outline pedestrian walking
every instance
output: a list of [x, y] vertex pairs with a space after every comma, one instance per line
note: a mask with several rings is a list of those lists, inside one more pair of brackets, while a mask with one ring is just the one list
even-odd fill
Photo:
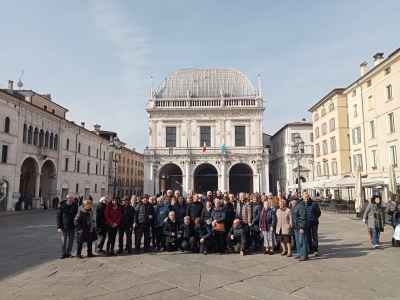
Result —
[[381, 205], [381, 195], [374, 195], [371, 200], [371, 201], [364, 212], [363, 218], [363, 222], [366, 223], [369, 228], [371, 228], [372, 234], [372, 244], [374, 248], [379, 248], [381, 244], [379, 240], [380, 235], [379, 233], [384, 231], [385, 218], [384, 209]]

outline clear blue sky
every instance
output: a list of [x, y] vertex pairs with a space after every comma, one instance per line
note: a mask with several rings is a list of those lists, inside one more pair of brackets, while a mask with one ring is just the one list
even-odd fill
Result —
[[335, 87], [346, 87], [360, 76], [359, 64], [366, 60], [373, 67], [372, 56], [377, 52], [385, 52], [385, 57], [399, 47], [400, 1], [393, 0], [369, 1], [321, 1], [215, 0], [105, 1], [0, 0], [2, 10], [0, 39], [0, 85], [5, 89], [8, 78], [17, 82], [22, 69], [26, 70], [23, 78], [24, 88], [51, 95], [54, 101], [69, 109], [67, 118], [78, 123], [85, 120], [87, 128], [97, 123], [105, 130], [117, 131], [121, 139], [141, 152], [148, 143], [148, 117], [145, 109], [148, 102], [150, 76], [154, 77], [155, 89], [167, 75], [177, 69], [193, 68], [229, 67], [242, 71], [256, 86], [258, 73], [262, 75], [262, 89], [266, 107], [264, 118], [264, 132], [272, 134], [286, 123], [299, 120], [304, 117], [310, 120], [309, 108]]

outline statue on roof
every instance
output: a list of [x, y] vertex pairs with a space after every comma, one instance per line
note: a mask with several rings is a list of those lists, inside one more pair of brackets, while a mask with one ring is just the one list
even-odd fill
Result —
[[190, 89], [187, 89], [187, 98], [190, 98], [191, 97], [191, 93]]
[[220, 90], [220, 94], [221, 98], [224, 98], [224, 90]]

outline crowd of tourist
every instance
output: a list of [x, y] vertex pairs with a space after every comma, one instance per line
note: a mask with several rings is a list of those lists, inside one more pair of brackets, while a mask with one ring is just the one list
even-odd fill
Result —
[[[178, 190], [173, 194], [169, 189], [165, 195], [136, 197], [119, 199], [114, 196], [109, 202], [106, 197], [102, 197], [94, 213], [91, 200], [84, 200], [79, 207], [72, 195], [67, 195], [66, 199], [59, 204], [57, 215], [58, 231], [61, 235], [62, 254], [61, 258], [74, 257], [71, 255], [74, 239], [77, 244], [76, 258], [82, 258], [82, 245], [87, 242], [87, 257], [95, 256], [92, 252], [103, 253], [107, 256], [114, 256], [123, 252], [139, 254], [142, 250], [145, 252], [156, 251], [160, 252], [187, 251], [206, 255], [210, 253], [238, 253], [243, 256], [250, 251], [272, 255], [279, 251], [282, 256], [294, 257], [300, 261], [308, 260], [309, 254], [318, 255], [318, 220], [321, 214], [318, 204], [311, 199], [307, 193], [303, 193], [300, 199], [295, 192], [287, 198], [283, 194], [278, 196], [255, 193], [251, 194], [241, 193], [237, 195], [230, 194], [226, 191], [207, 192], [204, 196], [190, 190], [185, 200]], [[292, 249], [296, 250], [296, 255], [292, 254]]]

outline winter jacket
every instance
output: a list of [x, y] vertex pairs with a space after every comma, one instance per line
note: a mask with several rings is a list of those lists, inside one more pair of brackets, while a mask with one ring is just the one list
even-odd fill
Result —
[[126, 206], [121, 206], [122, 214], [122, 219], [121, 224], [123, 229], [128, 229], [132, 228], [134, 223], [134, 219], [135, 209], [130, 205]]
[[[94, 231], [94, 227], [95, 225], [93, 221], [93, 211], [92, 209], [88, 210], [81, 206], [79, 209], [77, 214], [74, 220], [74, 223], [76, 232], [75, 239], [77, 243], [83, 243], [87, 242], [92, 241], [91, 236], [92, 232]], [[81, 230], [84, 232], [80, 233], [77, 232]], [[89, 221], [92, 216], [92, 222]]]
[[400, 201], [396, 202], [391, 200], [386, 204], [385, 211], [385, 213], [391, 216], [396, 212], [400, 210]]
[[308, 202], [304, 201], [302, 202], [306, 208], [307, 212], [308, 219], [309, 223], [309, 226], [311, 226], [319, 224], [318, 218], [321, 216], [321, 211], [319, 206], [317, 202], [316, 202], [311, 199], [310, 198]]
[[291, 210], [288, 208], [283, 209], [285, 210], [279, 209], [277, 210], [276, 215], [277, 219], [276, 232], [277, 234], [288, 235], [290, 234], [290, 229], [292, 226], [292, 221]]
[[190, 217], [192, 222], [194, 223], [195, 219], [201, 217], [201, 215], [203, 208], [203, 203], [199, 201], [195, 202], [193, 202], [189, 203], [186, 207], [186, 216], [188, 216]]
[[105, 212], [105, 217], [106, 225], [111, 226], [115, 223], [116, 225], [117, 223], [117, 227], [120, 226], [122, 218], [122, 211], [120, 205], [117, 205], [116, 209], [113, 208], [112, 204], [108, 204], [106, 209]]
[[251, 229], [253, 231], [258, 231], [259, 229], [259, 219], [260, 213], [263, 209], [263, 203], [259, 202], [261, 203], [255, 204], [251, 204], [252, 210], [252, 221], [253, 225]]
[[185, 225], [185, 224], [180, 225], [179, 231], [181, 235], [181, 239], [186, 240], [190, 239], [190, 238], [195, 236], [194, 227], [194, 226], [191, 222], [189, 225]]
[[[267, 227], [267, 231], [270, 231], [270, 228], [272, 228], [276, 229], [277, 221], [276, 217], [276, 213], [273, 209], [269, 209], [267, 213], [266, 219], [265, 219]], [[262, 209], [259, 215], [259, 222], [258, 226], [261, 231], [263, 226], [262, 221], [264, 220], [262, 220], [264, 212], [264, 209]]]
[[[367, 219], [367, 226], [370, 228], [376, 228], [375, 219], [375, 214], [373, 211], [373, 204], [371, 203], [369, 203], [365, 211], [364, 210], [363, 219]], [[380, 206], [377, 206], [377, 210], [378, 209], [382, 210], [383, 214], [383, 222], [385, 225], [385, 218], [384, 207]]]
[[56, 220], [57, 222], [57, 228], [59, 229], [72, 230], [75, 228], [74, 224], [74, 220], [78, 212], [78, 205], [74, 202], [73, 201], [71, 205], [68, 205], [66, 201], [62, 201], [57, 212]]
[[195, 226], [194, 228], [195, 232], [195, 238], [196, 242], [199, 242], [200, 239], [203, 238], [206, 240], [210, 239], [211, 237], [211, 230], [209, 226], [203, 223], [200, 227]]
[[107, 207], [107, 204], [100, 202], [96, 209], [96, 225], [100, 230], [99, 234], [101, 235], [105, 235], [107, 231], [106, 226], [105, 215], [105, 211]]
[[168, 216], [170, 211], [169, 210], [168, 205], [162, 204], [161, 206], [155, 205], [153, 206], [154, 210], [154, 212], [153, 227], [155, 228], [164, 226], [164, 220], [169, 217]]
[[225, 209], [226, 219], [226, 224], [229, 226], [231, 226], [234, 220], [235, 216], [234, 208], [232, 204], [233, 203], [229, 203], [225, 206], [224, 204]]
[[[226, 218], [225, 207], [221, 206], [220, 207], [219, 209], [214, 208], [211, 213], [211, 217], [212, 221], [216, 221], [216, 223], [223, 223], [225, 227], [225, 231], [227, 231], [226, 224]], [[214, 227], [212, 227], [212, 230], [214, 230]]]
[[251, 206], [249, 201], [248, 200], [244, 200], [243, 202], [239, 200], [237, 203], [236, 213], [236, 217], [246, 223], [251, 223]]
[[308, 220], [306, 207], [301, 203], [298, 200], [298, 202], [294, 207], [293, 205], [291, 209], [292, 219], [292, 224], [293, 228], [299, 230], [299, 229], [306, 230], [308, 227]]
[[230, 239], [230, 235], [234, 235], [234, 239], [241, 242], [240, 251], [244, 251], [246, 247], [247, 241], [248, 235], [247, 237], [247, 232], [245, 226], [245, 224], [242, 220], [237, 228], [236, 229], [233, 225], [231, 228], [228, 234], [228, 238]]
[[147, 203], [148, 207], [148, 213], [146, 216], [146, 205], [142, 203], [144, 202], [140, 202], [136, 205], [135, 210], [135, 218], [134, 223], [141, 223], [152, 224], [153, 221], [148, 217], [151, 215], [152, 216], [154, 221], [155, 214], [154, 216], [154, 210], [153, 205], [152, 205], [149, 203]]
[[[174, 221], [172, 221], [169, 217], [168, 219], [165, 223], [163, 232], [166, 237], [166, 243], [171, 243], [176, 241], [177, 240], [178, 230], [178, 225], [176, 220]], [[174, 233], [174, 235], [171, 234]]]
[[203, 223], [207, 220], [211, 218], [212, 212], [214, 208], [212, 206], [209, 211], [208, 209], [207, 211], [207, 207], [204, 207], [201, 214], [201, 219]]
[[184, 221], [184, 217], [186, 216], [186, 209], [187, 205], [186, 205], [185, 201], [181, 204], [178, 202], [174, 205], [173, 210], [175, 213], [175, 217], [179, 224], [183, 224]]

